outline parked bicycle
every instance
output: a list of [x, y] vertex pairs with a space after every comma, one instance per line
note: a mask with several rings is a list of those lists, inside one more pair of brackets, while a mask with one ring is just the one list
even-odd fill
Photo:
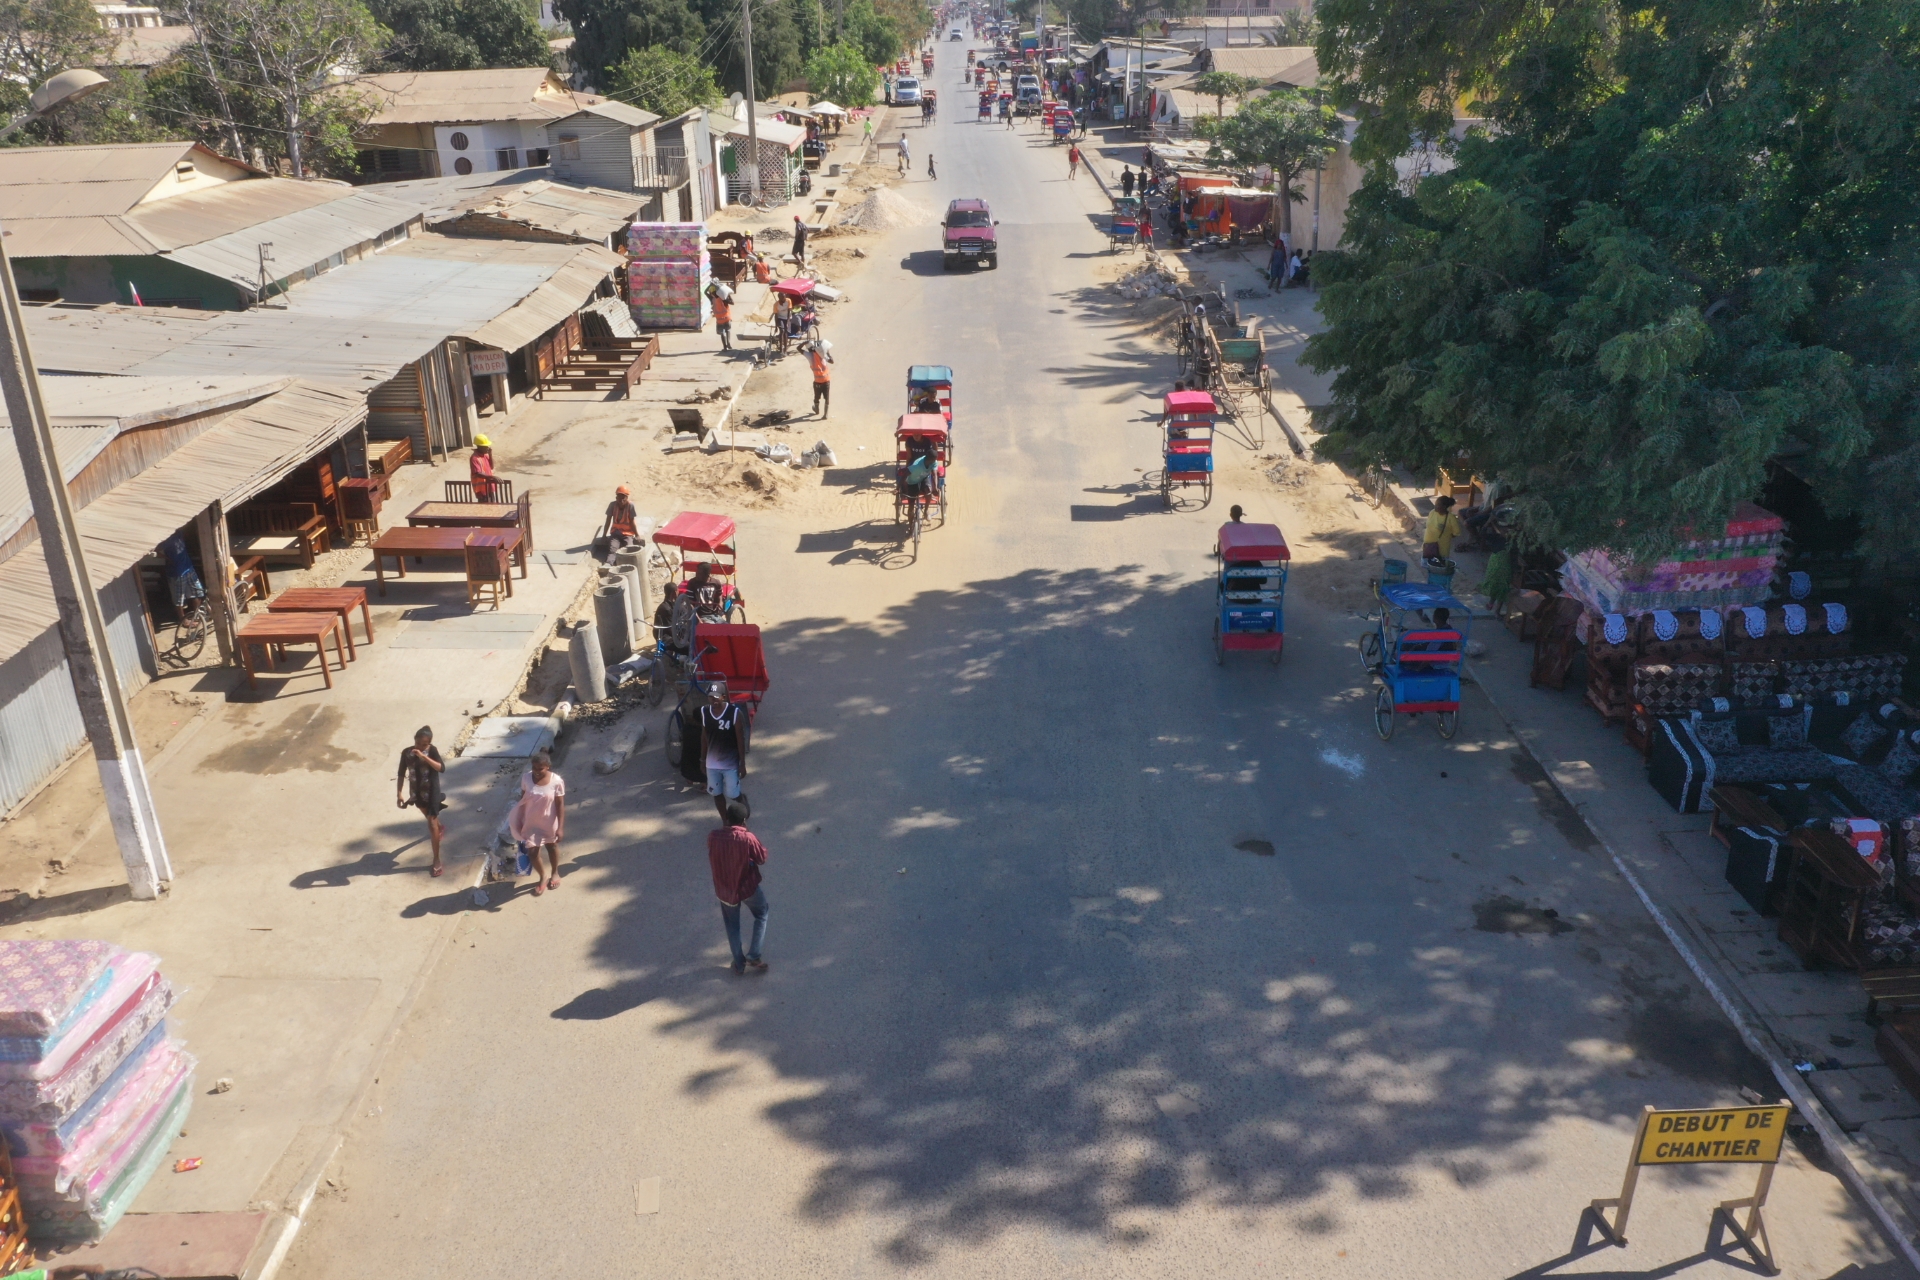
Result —
[[203, 595], [191, 598], [185, 602], [180, 616], [174, 627], [170, 645], [158, 655], [162, 661], [183, 668], [190, 665], [204, 650], [207, 636], [212, 627], [212, 613], [207, 598]]

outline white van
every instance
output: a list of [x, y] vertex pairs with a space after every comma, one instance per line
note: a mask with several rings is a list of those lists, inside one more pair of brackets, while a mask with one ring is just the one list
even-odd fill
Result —
[[893, 92], [893, 105], [918, 105], [921, 100], [921, 90], [918, 78], [910, 76], [901, 76], [894, 81]]

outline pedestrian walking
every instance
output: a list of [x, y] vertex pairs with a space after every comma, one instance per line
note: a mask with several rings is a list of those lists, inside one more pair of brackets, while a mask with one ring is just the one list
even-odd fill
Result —
[[732, 351], [732, 304], [729, 298], [716, 294], [711, 301], [717, 334], [723, 351]]
[[730, 803], [739, 803], [744, 810], [750, 803], [742, 794], [741, 781], [745, 774], [747, 719], [741, 705], [730, 701], [725, 680], [714, 680], [708, 686], [708, 696], [699, 716], [708, 791], [713, 798], [718, 812], [724, 817]]
[[1135, 176], [1130, 167], [1124, 167], [1121, 179], [1121, 184], [1124, 197], [1131, 198], [1135, 183]]
[[[533, 891], [535, 897], [559, 886], [559, 845], [564, 837], [564, 780], [552, 769], [550, 755], [544, 749], [534, 754], [520, 782], [521, 796], [509, 816], [509, 829], [516, 843], [527, 850], [536, 879]], [[543, 873], [542, 854], [544, 850], [549, 870]]]
[[804, 268], [806, 264], [806, 245], [808, 229], [802, 217], [795, 215], [794, 224], [793, 253], [797, 266]]
[[[744, 806], [736, 802], [723, 806], [722, 815], [723, 826], [708, 833], [708, 849], [713, 887], [718, 899], [731, 954], [731, 970], [738, 976], [750, 969], [763, 975], [769, 966], [762, 956], [769, 906], [762, 884], [760, 869], [769, 857], [764, 845], [745, 826], [748, 815]], [[740, 913], [743, 904], [753, 916], [752, 932], [743, 950]]]
[[863, 141], [870, 141], [873, 136], [873, 131], [872, 118], [869, 116], [863, 119]]
[[444, 761], [432, 743], [433, 734], [430, 727], [422, 726], [414, 736], [413, 745], [403, 750], [396, 779], [396, 803], [398, 808], [417, 807], [427, 821], [432, 856], [431, 875], [437, 878], [443, 874], [442, 847], [444, 828], [438, 815], [447, 807], [441, 783]]
[[911, 163], [910, 145], [906, 136], [902, 135], [898, 141], [897, 147], [898, 153], [898, 167], [899, 175], [905, 177], [909, 171]]
[[930, 180], [937, 180], [934, 158], [930, 152], [928, 159], [928, 176]]
[[813, 413], [823, 419], [828, 416], [830, 409], [830, 388], [831, 376], [830, 369], [833, 359], [823, 342], [810, 343], [809, 362], [813, 377]]
[[1069, 168], [1069, 180], [1075, 180], [1081, 160], [1081, 154], [1077, 144], [1072, 144], [1068, 152]]

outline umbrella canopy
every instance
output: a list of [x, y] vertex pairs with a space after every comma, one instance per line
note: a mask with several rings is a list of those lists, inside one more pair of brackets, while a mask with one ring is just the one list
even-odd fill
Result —
[[810, 109], [815, 115], [838, 116], [845, 116], [849, 113], [844, 109], [828, 101], [823, 100], [813, 104]]
[[782, 280], [772, 287], [772, 292], [787, 295], [797, 300], [805, 298], [815, 287], [815, 280], [803, 277], [795, 277]]

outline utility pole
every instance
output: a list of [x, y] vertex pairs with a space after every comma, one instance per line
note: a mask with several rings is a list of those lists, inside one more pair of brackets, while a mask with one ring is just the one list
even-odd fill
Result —
[[[1317, 253], [1320, 216], [1321, 180], [1324, 167], [1325, 157], [1321, 155], [1316, 163], [1310, 252]], [[1315, 94], [1316, 114], [1320, 108], [1322, 92], [1316, 85]]]
[[[59, 625], [74, 691], [102, 781], [108, 814], [135, 900], [153, 900], [173, 876], [118, 673], [114, 666], [104, 618], [86, 568], [80, 536], [57, 458], [9, 258], [0, 241], [0, 390], [4, 395], [60, 617]], [[224, 581], [224, 566], [206, 565], [209, 581]]]
[[757, 138], [757, 110], [751, 24], [751, 0], [742, 0], [745, 77], [745, 97], [747, 132], [750, 152], [748, 175], [749, 202], [757, 207], [760, 202], [761, 188], [760, 157]]

